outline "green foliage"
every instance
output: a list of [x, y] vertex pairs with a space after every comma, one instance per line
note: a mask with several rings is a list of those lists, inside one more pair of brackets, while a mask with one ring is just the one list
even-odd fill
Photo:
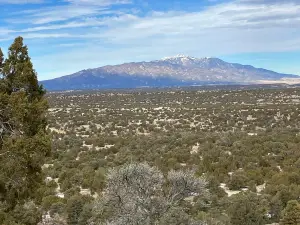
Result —
[[93, 215], [92, 210], [93, 210], [92, 208], [92, 204], [85, 204], [83, 208], [79, 218], [78, 225], [87, 225], [91, 224], [89, 222]]
[[53, 195], [48, 195], [50, 196], [45, 196], [42, 201], [42, 206], [44, 210], [44, 211], [48, 211], [54, 204], [62, 203], [66, 203], [66, 200], [65, 200]]
[[29, 95], [31, 99], [39, 98], [43, 95], [44, 91], [42, 87], [38, 85], [37, 75], [33, 68], [30, 58], [28, 54], [28, 47], [23, 45], [23, 37], [17, 37], [9, 48], [8, 56], [5, 60], [2, 66], [2, 73], [4, 80], [6, 84], [6, 93], [10, 94], [17, 90], [24, 89]]
[[[203, 88], [164, 90], [87, 91], [51, 93], [47, 96], [51, 107], [48, 114], [49, 120], [49, 129], [53, 136], [52, 156], [47, 162], [54, 165], [43, 171], [50, 177], [59, 178], [58, 182], [66, 200], [80, 194], [82, 189], [89, 189], [93, 197], [101, 196], [107, 184], [107, 172], [111, 168], [121, 166], [129, 162], [146, 162], [150, 165], [158, 167], [165, 175], [171, 170], [195, 170], [198, 176], [205, 175], [209, 182], [208, 187], [211, 194], [208, 208], [197, 202], [192, 206], [184, 201], [180, 203], [188, 215], [193, 217], [202, 216], [208, 224], [230, 224], [231, 215], [229, 211], [230, 205], [237, 205], [235, 193], [253, 191], [264, 203], [259, 207], [265, 210], [255, 212], [258, 222], [262, 216], [266, 223], [278, 223], [283, 209], [289, 200], [296, 200], [300, 195], [299, 171], [300, 165], [300, 117], [298, 117], [300, 94], [300, 88], [274, 89], [261, 88], [241, 90], [237, 88], [201, 89]], [[46, 187], [43, 195], [55, 195], [53, 187]], [[244, 198], [252, 208], [255, 208], [251, 199]], [[238, 210], [239, 214], [250, 216]]]
[[191, 219], [189, 215], [181, 210], [182, 209], [175, 209], [177, 208], [173, 209], [169, 212], [164, 214], [162, 218], [160, 219], [159, 224], [160, 225], [170, 225], [168, 224], [177, 225], [184, 225], [191, 224]]
[[[4, 55], [1, 48], [0, 49], [0, 75], [2, 75], [3, 68], [4, 56]], [[1, 85], [1, 80], [0, 83]]]
[[269, 212], [273, 221], [277, 222], [279, 221], [281, 217], [281, 213], [283, 209], [284, 205], [280, 199], [278, 195], [277, 195], [273, 197], [271, 197], [270, 204], [270, 208]]
[[58, 215], [62, 215], [64, 213], [66, 206], [66, 204], [62, 202], [56, 202], [52, 204], [49, 210], [49, 212], [51, 216]]
[[[49, 224], [64, 223], [67, 219], [74, 224], [89, 224], [92, 198], [101, 199], [108, 184], [107, 171], [131, 162], [136, 163], [146, 161], [151, 167], [155, 166], [166, 176], [170, 170], [194, 170], [198, 176], [206, 175], [211, 198], [203, 203], [200, 196], [196, 196], [192, 205], [189, 201], [178, 201], [178, 207], [184, 209], [179, 213], [170, 211], [160, 222], [165, 223], [187, 223], [186, 216], [200, 219], [211, 225], [279, 223], [281, 213], [290, 200], [298, 200], [300, 195], [300, 123], [299, 110], [300, 88], [274, 89], [259, 88], [255, 89], [207, 89], [197, 88], [189, 90], [183, 89], [165, 90], [87, 91], [52, 93], [47, 95], [50, 105], [48, 113], [49, 125], [47, 131], [52, 133], [53, 140], [51, 157], [45, 159], [49, 167], [43, 169], [43, 173], [50, 178], [46, 185], [36, 185], [39, 190], [29, 190], [24, 184], [24, 189], [44, 213], [49, 211], [51, 215], [58, 217]], [[48, 145], [47, 140], [44, 145], [41, 137], [33, 141], [31, 135], [38, 130], [44, 137], [43, 124], [37, 115], [41, 112], [45, 113], [43, 96], [35, 103], [27, 88], [18, 88], [25, 79], [7, 79], [2, 76], [0, 82], [0, 100], [1, 120], [13, 125], [4, 131], [6, 149], [13, 149], [17, 160], [9, 160], [5, 155], [1, 161], [9, 168], [16, 164], [16, 173], [23, 177], [26, 171], [21, 171], [21, 165], [25, 164], [23, 149], [32, 143], [31, 154], [37, 148], [41, 149]], [[3, 201], [2, 216], [7, 221], [16, 221], [8, 204]], [[22, 207], [26, 201], [20, 193], [21, 201], [14, 204]], [[106, 214], [99, 214], [100, 220], [110, 217], [108, 208]], [[30, 137], [28, 143], [21, 139], [25, 134]], [[7, 189], [3, 182], [0, 186], [0, 193]], [[29, 66], [25, 56], [21, 66]], [[4, 173], [14, 175], [14, 170], [8, 170]], [[59, 193], [65, 194], [63, 198], [55, 196]], [[80, 200], [83, 194], [90, 197]], [[10, 84], [15, 88], [9, 93]], [[37, 157], [38, 164], [44, 159]], [[26, 48], [19, 48], [25, 53]], [[11, 62], [17, 61], [11, 57]], [[1, 154], [6, 152], [1, 148]], [[22, 135], [16, 131], [23, 131]]]
[[296, 200], [292, 200], [288, 202], [286, 207], [283, 211], [282, 214], [282, 218], [280, 222], [280, 225], [300, 225], [300, 205]]
[[37, 205], [36, 205], [32, 202], [28, 202], [23, 205], [22, 206], [18, 205], [15, 207], [12, 213], [13, 216], [17, 222], [26, 225], [36, 225], [41, 219], [42, 215], [41, 211], [38, 207]]
[[250, 192], [248, 193], [243, 193], [233, 196], [230, 200], [230, 202], [228, 206], [228, 213], [230, 217], [230, 221], [231, 225], [262, 225], [266, 224], [267, 219], [266, 216], [268, 208], [268, 205], [266, 201], [262, 197]]
[[70, 198], [67, 203], [67, 221], [68, 225], [77, 225], [79, 222], [81, 213], [82, 213], [85, 202], [85, 200], [83, 197], [79, 196], [74, 196]]
[[8, 53], [8, 57], [4, 60], [2, 52], [0, 50], [0, 74], [1, 78], [0, 99], [0, 202], [4, 203], [4, 212], [12, 214], [12, 217], [18, 217], [17, 221], [24, 221], [23, 224], [36, 224], [37, 220], [31, 216], [37, 216], [28, 205], [27, 200], [34, 198], [36, 191], [43, 182], [43, 176], [41, 166], [44, 164], [45, 158], [50, 152], [50, 139], [46, 131], [46, 114], [48, 107], [47, 101], [44, 97], [45, 91], [38, 83], [36, 72], [34, 70], [28, 52], [27, 46], [23, 45], [23, 39], [19, 36], [10, 47]]
[[241, 172], [239, 171], [235, 173], [232, 176], [228, 186], [231, 190], [240, 190], [241, 188], [245, 188], [247, 186], [248, 178], [244, 173], [245, 172]]

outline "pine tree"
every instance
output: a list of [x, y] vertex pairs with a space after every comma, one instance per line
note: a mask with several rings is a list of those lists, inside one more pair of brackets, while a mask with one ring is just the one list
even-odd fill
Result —
[[44, 164], [44, 159], [50, 152], [50, 139], [46, 131], [47, 122], [45, 117], [48, 107], [47, 101], [44, 97], [45, 91], [38, 83], [37, 76], [30, 59], [27, 46], [23, 45], [23, 37], [17, 37], [9, 49], [7, 59], [5, 59], [0, 49], [0, 207], [0, 211], [7, 213], [11, 212], [16, 205], [22, 205], [28, 200], [34, 198], [35, 191], [43, 181], [41, 166]]
[[84, 203], [84, 198], [83, 198], [80, 196], [74, 196], [68, 200], [67, 205], [67, 221], [69, 225], [77, 225], [79, 222], [81, 212], [82, 214]]
[[230, 199], [230, 203], [228, 208], [227, 211], [230, 218], [230, 224], [233, 225], [262, 225], [266, 224], [266, 214], [268, 211], [268, 204], [264, 196], [258, 196], [257, 194], [249, 192], [243, 192], [236, 195], [233, 195]]
[[3, 80], [2, 75], [3, 67], [4, 59], [4, 55], [1, 48], [0, 49], [0, 91], [4, 89], [2, 89], [3, 87]]
[[280, 222], [280, 225], [300, 225], [300, 205], [296, 200], [292, 200], [288, 202], [286, 207], [283, 211], [282, 216], [282, 218]]
[[[4, 55], [0, 47], [0, 68], [2, 68], [3, 63], [4, 59]], [[0, 70], [0, 72], [1, 72], [1, 71]]]

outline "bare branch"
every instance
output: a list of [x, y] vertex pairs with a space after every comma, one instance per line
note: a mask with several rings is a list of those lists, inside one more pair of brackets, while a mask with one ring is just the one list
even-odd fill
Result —
[[193, 171], [175, 171], [173, 170], [168, 173], [168, 180], [170, 184], [169, 193], [167, 197], [169, 205], [170, 204], [174, 204], [188, 197], [192, 196], [196, 196], [205, 192], [207, 192], [206, 187], [207, 183], [205, 180], [196, 178]]
[[[102, 198], [97, 201], [94, 208], [96, 215], [103, 214], [104, 211], [108, 209], [111, 215], [105, 224], [115, 225], [124, 224], [133, 225], [137, 225], [141, 224], [146, 225], [153, 225], [160, 224], [160, 221], [163, 217], [165, 220], [165, 215], [169, 215], [168, 212], [175, 207], [181, 210], [178, 205], [179, 201], [187, 197], [199, 195], [206, 192], [206, 182], [202, 179], [194, 177], [194, 173], [190, 171], [185, 172], [181, 171], [170, 171], [166, 180], [161, 172], [156, 167], [151, 167], [145, 163], [141, 164], [131, 164], [110, 170], [107, 176], [107, 185]], [[192, 224], [192, 220], [188, 219], [186, 224]], [[168, 189], [168, 195], [165, 194], [164, 189]]]

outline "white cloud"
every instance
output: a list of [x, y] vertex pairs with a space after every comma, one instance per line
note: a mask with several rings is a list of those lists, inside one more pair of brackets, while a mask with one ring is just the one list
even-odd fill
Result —
[[[288, 35], [284, 34], [291, 30], [295, 30], [300, 27], [300, 6], [291, 4], [270, 5], [268, 7], [261, 5], [230, 3], [212, 7], [200, 12], [153, 12], [146, 16], [142, 17], [131, 14], [123, 14], [119, 12], [91, 7], [66, 6], [48, 11], [42, 11], [34, 15], [33, 23], [40, 24], [63, 20], [73, 20], [63, 23], [29, 27], [19, 31], [25, 33], [52, 30], [55, 32], [63, 29], [65, 34], [70, 34], [62, 36], [89, 39], [95, 39], [100, 38], [118, 44], [130, 44], [137, 41], [143, 42], [146, 39], [158, 38], [167, 39], [201, 38], [201, 36], [215, 35], [219, 38], [225, 31], [230, 33], [224, 35], [229, 35], [233, 36], [237, 33], [244, 34], [251, 30], [253, 34], [257, 34], [263, 42], [265, 37], [258, 34], [264, 34], [264, 29], [270, 29], [276, 36], [270, 39], [277, 40], [278, 35], [290, 36], [290, 38], [299, 38], [298, 32]], [[84, 0], [89, 2], [93, 2], [96, 0]], [[62, 11], [68, 11], [65, 15]], [[108, 16], [103, 15], [108, 14]]]
[[73, 4], [80, 5], [87, 5], [106, 6], [118, 4], [127, 4], [131, 3], [131, 0], [66, 0], [64, 1], [69, 2]]
[[299, 0], [239, 0], [240, 3], [251, 4], [265, 4], [269, 5], [272, 4], [289, 3], [299, 4], [300, 2]]
[[[151, 60], [183, 52], [197, 57], [206, 56], [215, 56], [229, 54], [251, 52], [270, 52], [300, 50], [300, 5], [293, 1], [272, 1], [272, 4], [261, 4], [256, 0], [240, 0], [210, 7], [198, 12], [171, 11], [167, 12], [149, 12], [145, 15], [129, 13], [121, 8], [117, 11], [111, 10], [107, 4], [114, 4], [121, 1], [103, 0], [69, 0], [70, 4], [57, 7], [45, 8], [35, 12], [29, 11], [23, 21], [29, 21], [33, 24], [24, 29], [19, 29], [19, 34], [32, 41], [39, 39], [54, 39], [64, 41], [60, 46], [62, 50], [57, 53], [40, 55], [35, 59], [38, 65], [37, 69], [53, 76], [63, 75], [86, 68], [129, 61]], [[65, 43], [69, 39], [77, 42]], [[0, 38], [3, 36], [0, 29]], [[84, 43], [78, 45], [78, 41]], [[10, 30], [5, 33], [14, 32]], [[52, 70], [54, 66], [56, 71]]]
[[[285, 4], [271, 6], [267, 7], [255, 5], [243, 5], [232, 3], [212, 7], [200, 12], [169, 12], [165, 13], [159, 12], [154, 12], [144, 17], [138, 17], [135, 15], [105, 10], [97, 12], [90, 8], [79, 8], [74, 6], [74, 11], [70, 9], [68, 15], [62, 15], [63, 8], [59, 11], [49, 12], [46, 13], [42, 12], [35, 16], [39, 18], [35, 23], [44, 23], [55, 20], [68, 19], [82, 15], [87, 16], [91, 14], [102, 14], [102, 17], [93, 17], [75, 20], [65, 23], [47, 25], [27, 28], [20, 31], [22, 32], [32, 32], [50, 30], [57, 30], [66, 29], [70, 36], [82, 38], [99, 38], [108, 39], [112, 42], [118, 42], [120, 43], [132, 40], [138, 40], [144, 38], [149, 38], [160, 35], [164, 37], [168, 37], [194, 35], [204, 32], [222, 33], [226, 29], [233, 29], [240, 32], [244, 32], [250, 29], [257, 31], [265, 29], [277, 29], [279, 33], [283, 30], [296, 28], [300, 26], [300, 6]], [[82, 27], [90, 27], [99, 28], [93, 30], [93, 32], [87, 32], [89, 28], [83, 29], [76, 29]], [[110, 14], [114, 15], [103, 17], [104, 14]]]
[[42, 0], [0, 0], [0, 4], [26, 4], [37, 3], [41, 3], [44, 1]]
[[36, 10], [36, 11], [27, 16], [25, 16], [21, 19], [18, 19], [14, 22], [21, 23], [30, 23], [39, 25], [40, 24], [45, 24], [55, 22], [64, 21], [76, 18], [84, 17], [89, 16], [101, 14], [101, 10], [106, 10], [106, 8], [101, 8], [90, 6], [83, 6], [79, 7], [74, 5], [64, 5], [62, 6], [49, 7], [42, 9]]
[[12, 32], [13, 32], [15, 31], [5, 28], [1, 28], [0, 26], [0, 35], [6, 35]]
[[[277, 41], [279, 35], [287, 36], [298, 39], [299, 31], [288, 35], [284, 34], [292, 30], [296, 31], [300, 26], [300, 6], [285, 4], [271, 6], [267, 7], [254, 5], [243, 5], [232, 3], [209, 8], [201, 12], [186, 13], [182, 12], [160, 13], [153, 13], [145, 17], [139, 18], [134, 17], [129, 19], [125, 17], [112, 18], [107, 30], [100, 29], [98, 33], [86, 34], [86, 38], [101, 38], [109, 40], [113, 43], [127, 43], [145, 42], [155, 38], [168, 39], [190, 39], [201, 40], [204, 36], [214, 35], [221, 40], [223, 36], [231, 36], [247, 34], [257, 35], [261, 42], [265, 42], [265, 38], [271, 35], [264, 36], [260, 35], [265, 33], [265, 29], [269, 29], [274, 36], [269, 39]], [[278, 43], [279, 48], [282, 44]], [[124, 25], [123, 19], [126, 21]]]
[[[108, 14], [118, 14], [118, 12], [109, 10], [112, 5], [119, 5], [128, 4], [131, 2], [128, 0], [67, 0], [64, 2], [69, 4], [60, 4], [53, 6], [48, 6], [33, 10], [26, 10], [15, 13], [14, 17], [18, 19], [8, 19], [9, 23], [20, 24], [32, 24], [36, 25], [47, 24], [57, 22], [62, 22], [74, 19], [80, 19], [93, 16], [97, 16], [97, 17]], [[41, 0], [31, 0], [32, 2], [37, 1], [43, 1]], [[20, 0], [13, 0], [19, 2], [25, 2]], [[33, 30], [35, 28], [27, 28]], [[16, 16], [19, 15], [19, 17]]]
[[43, 38], [41, 39], [57, 38], [69, 38], [73, 36], [67, 33], [28, 33], [23, 35], [22, 36], [26, 39], [36, 39]]

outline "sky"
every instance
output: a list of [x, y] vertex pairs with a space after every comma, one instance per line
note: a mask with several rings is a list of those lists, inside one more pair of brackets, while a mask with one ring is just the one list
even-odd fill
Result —
[[70, 74], [85, 69], [128, 62], [150, 61], [179, 54], [183, 54], [195, 57], [217, 57], [229, 62], [233, 62], [251, 65], [280, 72], [300, 75], [300, 0], [0, 0], [0, 46], [5, 53], [16, 36], [22, 36], [26, 45], [28, 45], [30, 55], [40, 80], [49, 79]]

